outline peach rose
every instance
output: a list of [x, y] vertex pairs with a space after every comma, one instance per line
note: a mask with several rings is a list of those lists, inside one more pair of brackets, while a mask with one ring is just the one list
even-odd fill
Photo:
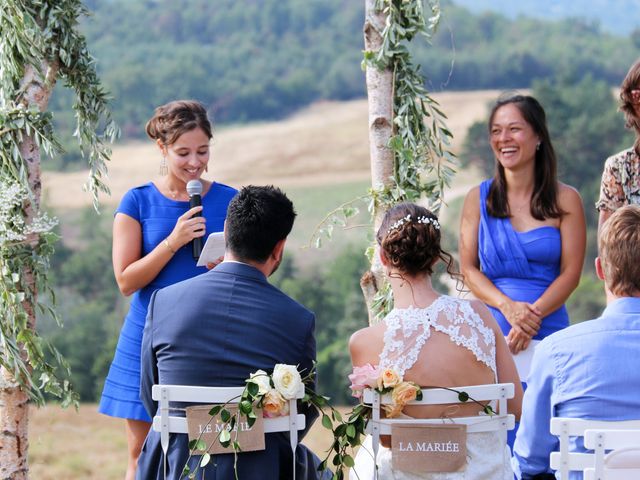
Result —
[[272, 389], [264, 395], [262, 404], [263, 408], [263, 416], [269, 418], [287, 415], [289, 412], [289, 403], [277, 390]]
[[394, 404], [399, 405], [403, 407], [409, 402], [415, 400], [417, 395], [419, 388], [416, 384], [409, 382], [403, 382], [394, 387], [392, 394], [392, 400]]
[[383, 408], [385, 412], [387, 418], [394, 418], [396, 417], [402, 412], [403, 406], [397, 405], [393, 404], [395, 405], [383, 405]]
[[401, 380], [400, 376], [393, 369], [389, 368], [385, 368], [382, 372], [378, 380], [377, 388], [381, 390], [388, 388], [392, 388], [399, 384]]

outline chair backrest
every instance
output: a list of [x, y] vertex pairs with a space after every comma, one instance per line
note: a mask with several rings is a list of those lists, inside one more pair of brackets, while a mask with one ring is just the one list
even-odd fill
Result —
[[585, 471], [586, 469], [594, 467], [594, 454], [589, 452], [569, 452], [569, 441], [570, 437], [584, 437], [585, 431], [589, 429], [640, 429], [640, 420], [614, 421], [587, 420], [575, 418], [556, 417], [551, 419], [550, 429], [552, 434], [559, 437], [559, 451], [550, 453], [550, 467], [561, 474], [561, 478], [566, 479], [569, 471]]
[[[188, 434], [187, 419], [183, 416], [170, 415], [170, 402], [180, 402], [198, 404], [236, 404], [244, 391], [245, 387], [213, 387], [174, 385], [152, 385], [152, 398], [159, 403], [158, 413], [153, 419], [152, 427], [154, 431], [160, 432], [162, 449], [166, 458], [169, 442], [169, 433]], [[298, 442], [298, 430], [303, 430], [306, 426], [306, 416], [297, 413], [297, 399], [303, 398], [305, 389], [302, 385], [295, 398], [289, 401], [289, 414], [285, 416], [264, 419], [264, 433], [285, 432], [290, 432], [290, 443], [293, 453], [294, 475], [295, 473], [295, 452]]]
[[594, 468], [586, 468], [584, 476], [585, 480], [623, 480], [640, 478], [640, 429], [587, 429], [584, 435], [584, 442], [585, 448], [594, 450]]
[[507, 413], [507, 400], [514, 397], [514, 385], [510, 383], [455, 387], [455, 390], [442, 388], [422, 388], [422, 400], [410, 402], [406, 405], [436, 405], [470, 403], [460, 401], [458, 392], [465, 391], [471, 399], [481, 402], [490, 402], [497, 405], [496, 415], [480, 415], [442, 419], [380, 418], [380, 409], [382, 405], [393, 405], [391, 394], [381, 395], [373, 389], [365, 389], [363, 395], [363, 402], [372, 406], [372, 416], [367, 425], [367, 433], [372, 434], [372, 441], [373, 457], [377, 458], [380, 435], [391, 435], [392, 425], [416, 425], [452, 423], [467, 425], [467, 433], [507, 430], [513, 429], [515, 424], [515, 416]]

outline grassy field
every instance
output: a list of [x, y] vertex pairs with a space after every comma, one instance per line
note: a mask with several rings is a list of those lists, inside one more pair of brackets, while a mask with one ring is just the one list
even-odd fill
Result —
[[[366, 99], [344, 102], [325, 102], [316, 104], [283, 121], [223, 128], [215, 132], [208, 178], [235, 186], [270, 183], [287, 188], [297, 187], [334, 186], [346, 183], [370, 181]], [[105, 205], [117, 204], [125, 191], [133, 186], [156, 179], [160, 157], [157, 147], [149, 141], [115, 145], [107, 181], [113, 195], [101, 197]], [[472, 123], [486, 118], [489, 103], [497, 98], [499, 92], [494, 90], [463, 92], [443, 92], [434, 95], [449, 118], [447, 123], [454, 136], [452, 147], [455, 152], [459, 152], [467, 130]], [[87, 176], [86, 171], [68, 173], [48, 172], [43, 173], [43, 196], [46, 204], [56, 210], [73, 209], [91, 204], [91, 199], [81, 188]]]
[[[72, 409], [61, 409], [56, 405], [52, 404], [40, 409], [33, 408], [31, 417], [29, 458], [31, 479], [43, 480], [122, 480], [126, 466], [126, 442], [124, 432], [124, 421], [105, 416], [97, 413], [97, 404], [83, 404], [78, 412]], [[331, 434], [317, 420], [303, 442], [319, 456], [324, 459], [326, 449], [331, 445]]]

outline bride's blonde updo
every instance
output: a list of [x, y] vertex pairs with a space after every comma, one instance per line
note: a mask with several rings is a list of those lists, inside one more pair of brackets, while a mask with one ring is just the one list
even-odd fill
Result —
[[190, 100], [176, 100], [156, 108], [153, 117], [146, 123], [146, 132], [149, 137], [154, 140], [159, 140], [165, 146], [172, 145], [180, 136], [199, 127], [207, 136], [210, 140], [212, 137], [212, 127], [207, 115], [206, 110], [202, 104], [196, 101]]
[[442, 260], [446, 264], [448, 272], [456, 278], [460, 274], [454, 270], [452, 255], [441, 249], [441, 234], [440, 225], [436, 216], [426, 208], [412, 203], [401, 203], [388, 210], [385, 215], [376, 237], [379, 244], [389, 262], [390, 266], [403, 273], [413, 276], [420, 274], [432, 275], [434, 267], [438, 260]]

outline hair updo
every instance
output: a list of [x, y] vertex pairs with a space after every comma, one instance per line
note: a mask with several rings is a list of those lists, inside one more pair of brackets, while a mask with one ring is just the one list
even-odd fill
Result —
[[376, 237], [379, 244], [391, 266], [411, 276], [422, 274], [432, 275], [434, 266], [440, 259], [447, 265], [447, 272], [454, 277], [459, 277], [459, 273], [455, 271], [452, 256], [440, 248], [441, 233], [437, 217], [427, 209], [412, 203], [401, 203], [388, 210], [385, 215]]
[[172, 145], [183, 134], [193, 130], [199, 128], [206, 134], [210, 140], [212, 137], [212, 127], [207, 115], [206, 109], [200, 102], [189, 100], [176, 100], [156, 108], [153, 117], [146, 123], [146, 132], [149, 137], [154, 140], [158, 140], [165, 146]]

